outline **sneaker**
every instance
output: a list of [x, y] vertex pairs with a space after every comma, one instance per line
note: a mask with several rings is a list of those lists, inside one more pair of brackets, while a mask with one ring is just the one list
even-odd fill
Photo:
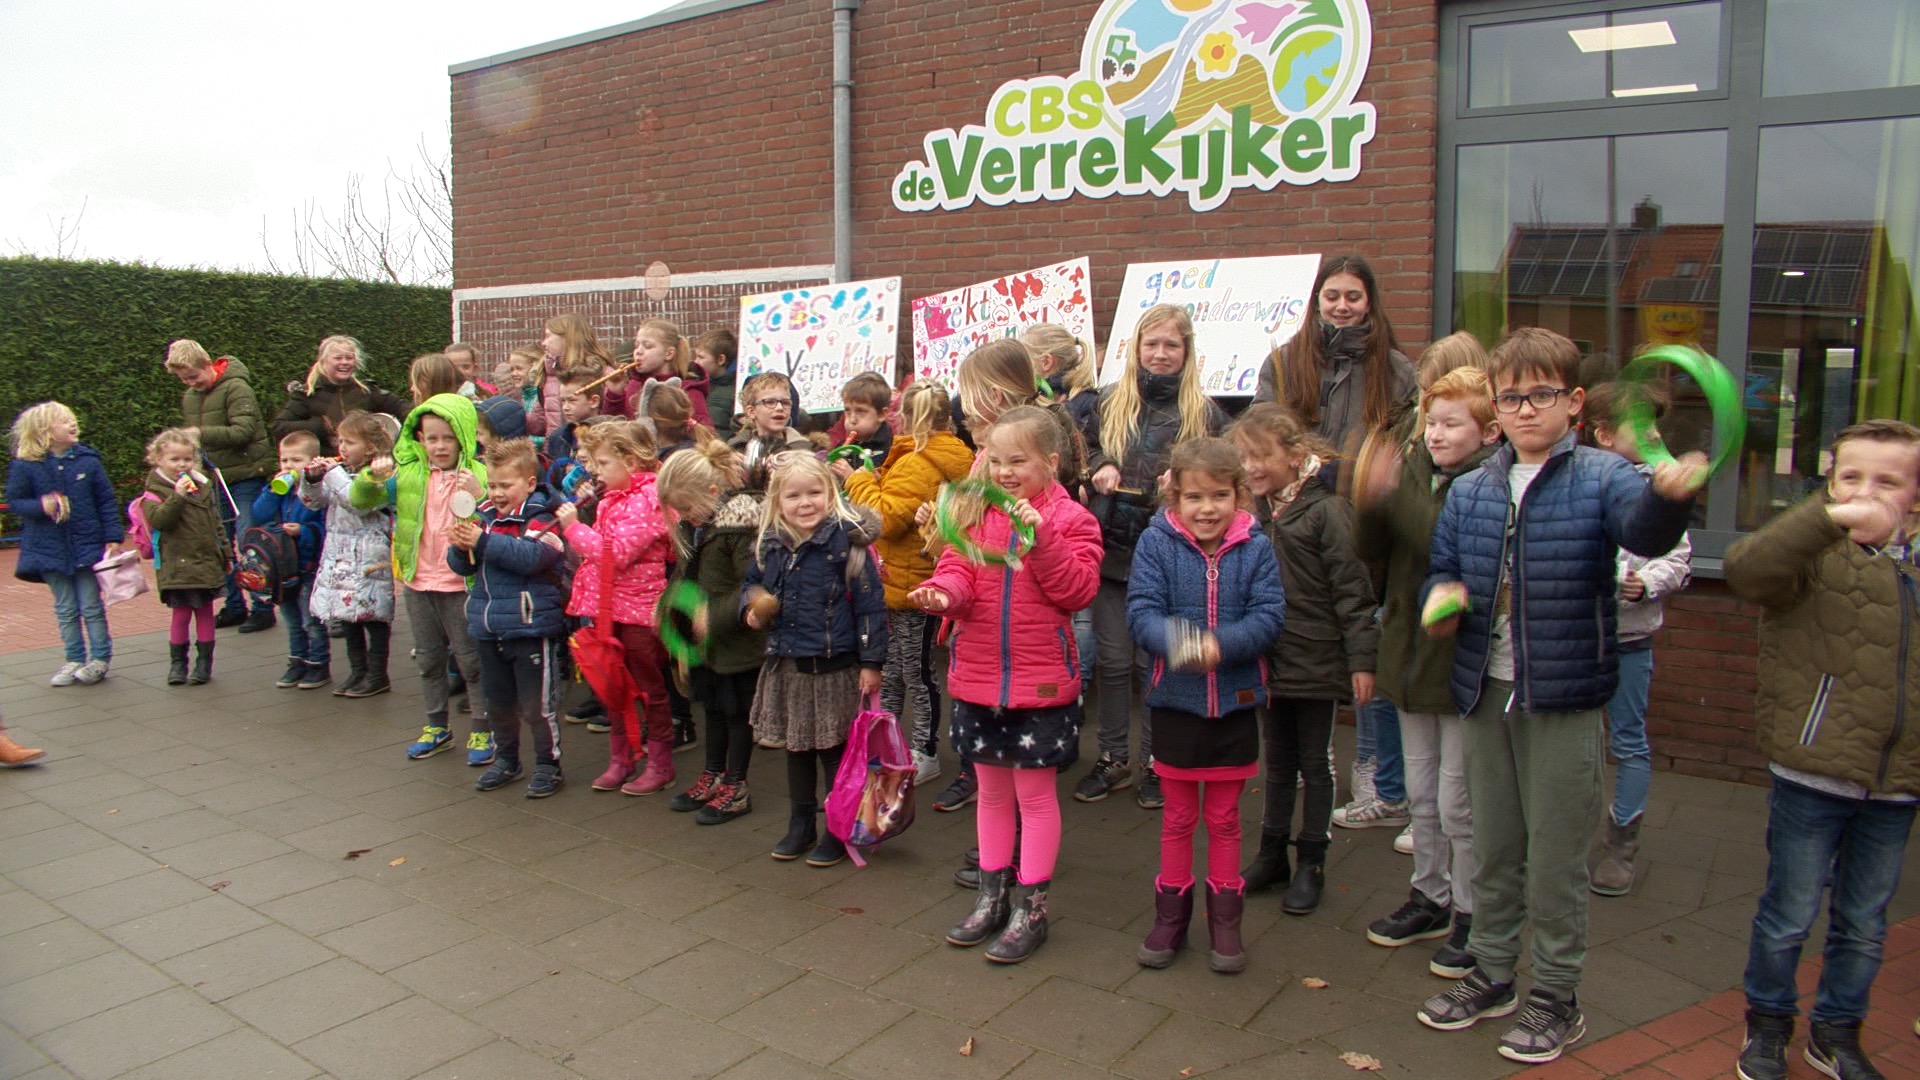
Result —
[[1376, 827], [1402, 827], [1410, 824], [1409, 804], [1406, 800], [1390, 802], [1376, 798], [1363, 803], [1357, 801], [1334, 811], [1332, 815], [1332, 823], [1339, 827], [1353, 829]]
[[369, 671], [359, 681], [345, 690], [341, 696], [351, 699], [362, 699], [389, 693], [392, 689], [390, 679], [387, 674]]
[[723, 781], [716, 786], [711, 800], [696, 812], [694, 819], [698, 825], [717, 825], [733, 820], [752, 811], [751, 802], [746, 781]]
[[583, 723], [597, 717], [602, 717], [606, 714], [604, 707], [598, 700], [590, 699], [568, 711], [565, 715], [566, 721], [572, 723]]
[[672, 725], [672, 752], [676, 754], [699, 745], [695, 724], [690, 718], [685, 720], [675, 719]]
[[1742, 1080], [1788, 1080], [1787, 1057], [1797, 1017], [1759, 1013], [1749, 1009], [1746, 1014], [1746, 1031], [1735, 1073]]
[[1429, 962], [1429, 972], [1436, 976], [1453, 980], [1463, 979], [1475, 969], [1475, 961], [1467, 950], [1472, 922], [1472, 915], [1455, 911], [1451, 932], [1446, 942], [1441, 945]]
[[712, 799], [721, 782], [721, 774], [717, 772], [703, 771], [692, 786], [686, 791], [672, 797], [668, 802], [668, 809], [675, 812], [693, 812], [699, 809]]
[[496, 750], [492, 734], [478, 731], [471, 733], [467, 745], [467, 764], [471, 767], [484, 767], [496, 761]]
[[519, 763], [498, 758], [478, 779], [475, 783], [476, 790], [484, 792], [494, 790], [521, 779], [524, 774]]
[[1885, 1076], [1872, 1062], [1864, 1052], [1860, 1042], [1861, 1024], [1857, 1021], [1849, 1024], [1825, 1022], [1816, 1019], [1811, 1022], [1804, 1054], [1805, 1060], [1819, 1072], [1836, 1080], [1885, 1080]]
[[916, 788], [930, 785], [943, 774], [943, 766], [937, 754], [929, 754], [915, 749], [912, 754], [916, 769], [915, 784]]
[[534, 768], [533, 775], [528, 783], [525, 794], [526, 798], [536, 799], [549, 797], [557, 792], [564, 784], [564, 776], [558, 764], [537, 764]]
[[274, 684], [277, 689], [288, 689], [297, 687], [307, 674], [307, 666], [304, 661], [290, 658], [287, 668]]
[[1136, 797], [1136, 801], [1141, 808], [1151, 810], [1163, 809], [1165, 803], [1159, 778], [1151, 763], [1143, 768]]
[[62, 665], [50, 679], [50, 685], [56, 687], [62, 687], [74, 685], [77, 681], [78, 674], [85, 665], [77, 662], [69, 662]]
[[1415, 888], [1410, 893], [1408, 900], [1395, 912], [1370, 924], [1366, 933], [1369, 941], [1380, 946], [1396, 948], [1418, 941], [1447, 936], [1452, 932], [1452, 913], [1450, 907], [1436, 904]]
[[221, 611], [215, 615], [215, 629], [223, 629], [238, 626], [247, 621], [249, 614], [244, 608], [234, 609], [229, 608]]
[[977, 785], [971, 772], [963, 769], [935, 800], [933, 805], [936, 812], [950, 812], [957, 811], [976, 801], [978, 794]]
[[1127, 761], [1103, 753], [1090, 771], [1078, 784], [1072, 794], [1076, 801], [1092, 803], [1104, 800], [1110, 793], [1130, 787], [1133, 781], [1131, 770]]
[[590, 718], [585, 721], [587, 731], [591, 733], [604, 734], [611, 733], [612, 727], [606, 715], [602, 714], [596, 717]]
[[1411, 856], [1414, 852], [1414, 844], [1411, 823], [1395, 837], [1392, 847], [1398, 853]]
[[1519, 1007], [1512, 983], [1494, 984], [1477, 965], [1459, 984], [1427, 1000], [1415, 1015], [1421, 1023], [1436, 1030], [1449, 1031], [1465, 1029], [1485, 1018], [1510, 1015]]
[[247, 615], [239, 625], [239, 633], [244, 634], [256, 633], [273, 628], [276, 624], [276, 617], [274, 611], [270, 608], [257, 608]]
[[1584, 1020], [1575, 998], [1560, 999], [1549, 991], [1536, 987], [1529, 991], [1526, 1003], [1514, 1025], [1501, 1038], [1498, 1051], [1502, 1057], [1529, 1064], [1541, 1064], [1557, 1060], [1564, 1050], [1578, 1042], [1585, 1034]]
[[452, 737], [448, 728], [429, 725], [423, 728], [420, 736], [409, 748], [407, 752], [408, 759], [421, 760], [452, 748]]
[[321, 689], [327, 687], [331, 683], [330, 664], [319, 664], [307, 663], [305, 675], [297, 684], [297, 688], [303, 690]]
[[94, 659], [81, 666], [74, 677], [77, 682], [83, 685], [92, 685], [97, 684], [105, 678], [108, 672], [108, 662], [100, 659]]

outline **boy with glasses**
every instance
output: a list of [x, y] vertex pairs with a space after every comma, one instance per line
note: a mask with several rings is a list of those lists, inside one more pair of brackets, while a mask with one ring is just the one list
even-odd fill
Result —
[[756, 462], [763, 463], [775, 453], [785, 450], [814, 450], [813, 443], [791, 425], [794, 413], [795, 389], [787, 376], [776, 372], [764, 372], [747, 380], [739, 395], [743, 410], [742, 423], [728, 444], [748, 459], [748, 486], [756, 489], [764, 487], [764, 468], [753, 468]]

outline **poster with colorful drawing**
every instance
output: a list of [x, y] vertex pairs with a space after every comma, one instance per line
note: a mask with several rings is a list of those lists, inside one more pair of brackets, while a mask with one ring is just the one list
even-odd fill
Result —
[[841, 408], [840, 388], [856, 374], [872, 370], [893, 383], [901, 278], [894, 277], [742, 296], [738, 377], [741, 386], [752, 376], [771, 370], [785, 374], [794, 382], [801, 411], [838, 412]]
[[1172, 303], [1187, 309], [1193, 321], [1204, 392], [1210, 396], [1251, 396], [1255, 391], [1261, 365], [1302, 326], [1308, 310], [1321, 256], [1313, 254], [1138, 264], [1128, 265], [1099, 378], [1102, 385], [1118, 380], [1125, 367], [1127, 352], [1141, 315], [1156, 305]]
[[913, 300], [911, 306], [916, 379], [935, 378], [951, 389], [953, 374], [961, 360], [971, 351], [994, 340], [1018, 335], [1024, 327], [1041, 323], [1058, 323], [1082, 341], [1091, 341], [1093, 334], [1089, 259], [1084, 257]]

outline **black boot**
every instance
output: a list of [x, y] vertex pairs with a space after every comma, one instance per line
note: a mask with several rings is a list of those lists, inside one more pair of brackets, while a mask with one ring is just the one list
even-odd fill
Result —
[[810, 803], [794, 803], [791, 808], [789, 828], [782, 840], [777, 843], [771, 854], [772, 858], [781, 861], [791, 861], [799, 859], [815, 846], [818, 840], [815, 818], [817, 807]]
[[195, 657], [191, 672], [187, 680], [189, 684], [198, 685], [205, 684], [210, 681], [214, 646], [214, 641], [196, 642]]
[[1283, 899], [1282, 907], [1284, 912], [1291, 915], [1311, 914], [1320, 902], [1325, 882], [1325, 859], [1329, 844], [1328, 840], [1296, 840], [1299, 858], [1299, 864]]
[[391, 687], [388, 671], [389, 667], [390, 632], [376, 632], [374, 627], [379, 625], [382, 631], [388, 630], [383, 624], [368, 624], [366, 670], [358, 683], [342, 696], [350, 698], [366, 698], [389, 692]]
[[1010, 918], [1009, 888], [1013, 877], [1013, 870], [1009, 867], [994, 871], [980, 870], [979, 875], [979, 895], [971, 912], [947, 933], [946, 940], [953, 945], [964, 947], [979, 945], [1005, 928]]
[[1242, 872], [1246, 893], [1253, 893], [1288, 884], [1291, 878], [1287, 838], [1284, 832], [1277, 834], [1262, 832], [1261, 845], [1255, 858]]
[[364, 633], [356, 633], [345, 638], [349, 670], [347, 678], [335, 686], [332, 692], [333, 696], [346, 697], [365, 680], [367, 669], [368, 651]]
[[[1749, 1009], [1746, 1013], [1746, 1035], [1737, 1064], [1737, 1075], [1744, 1080], [1786, 1080], [1788, 1073], [1786, 1058], [1793, 1037], [1796, 1017], [1761, 1013]], [[1811, 1044], [1808, 1052], [1811, 1057]]]
[[184, 685], [188, 679], [188, 666], [189, 646], [185, 644], [170, 644], [170, 663], [166, 683], [171, 686]]
[[847, 852], [844, 843], [829, 830], [823, 830], [817, 844], [807, 856], [806, 861], [809, 866], [820, 868], [830, 867], [838, 864], [846, 858]]
[[1885, 1080], [1884, 1074], [1875, 1067], [1860, 1046], [1861, 1022], [1833, 1023], [1816, 1020], [1811, 1021], [1808, 1041], [1804, 1053], [1805, 1059], [1819, 1071], [1838, 1080]]
[[1010, 916], [1006, 927], [999, 937], [986, 951], [988, 960], [1005, 964], [1019, 963], [1030, 957], [1046, 940], [1048, 929], [1047, 896], [1051, 881], [1043, 881], [1030, 885], [1016, 884], [1013, 890]]

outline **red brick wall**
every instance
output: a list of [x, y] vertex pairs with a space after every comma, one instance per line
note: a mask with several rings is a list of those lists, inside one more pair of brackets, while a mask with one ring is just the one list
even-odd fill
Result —
[[1647, 725], [1657, 767], [1705, 777], [1767, 784], [1766, 761], [1757, 748], [1753, 698], [1757, 688], [1757, 607], [1734, 598], [1722, 582], [1696, 580], [1688, 590], [1668, 600], [1663, 630], [1656, 637], [1655, 670]]

